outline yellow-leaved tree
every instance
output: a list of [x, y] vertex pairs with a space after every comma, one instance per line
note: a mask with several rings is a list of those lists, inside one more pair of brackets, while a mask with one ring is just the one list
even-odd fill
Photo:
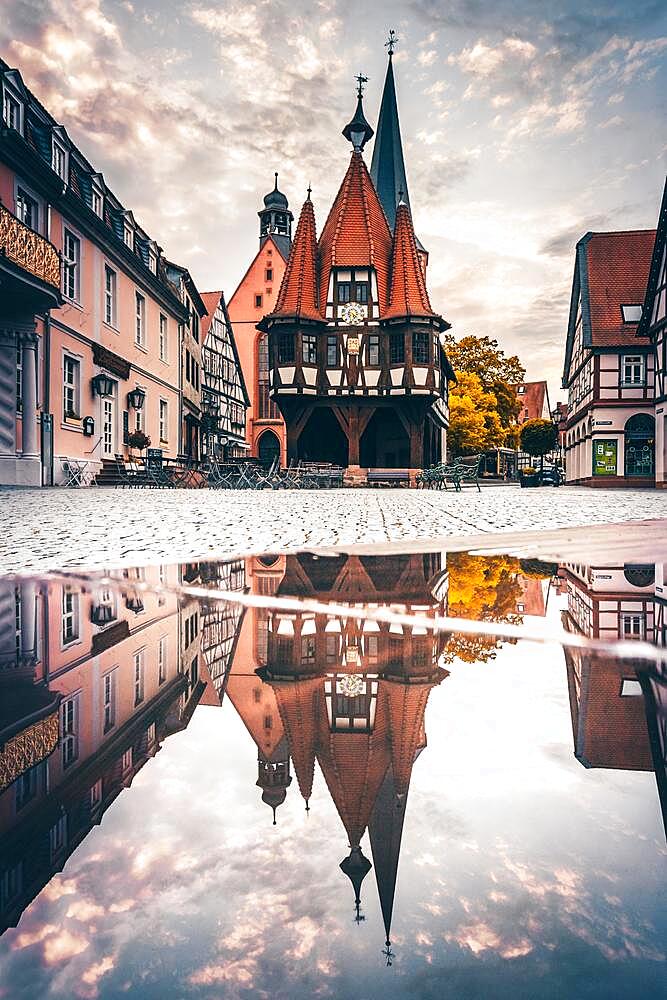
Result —
[[451, 453], [457, 455], [475, 454], [502, 445], [505, 437], [498, 410], [497, 400], [493, 392], [485, 389], [478, 375], [470, 372], [456, 370], [457, 383], [451, 388], [449, 397], [450, 423], [448, 434], [448, 444]]

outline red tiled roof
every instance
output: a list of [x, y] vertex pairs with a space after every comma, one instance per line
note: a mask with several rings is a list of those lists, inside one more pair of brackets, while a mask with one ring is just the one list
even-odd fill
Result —
[[[519, 416], [520, 423], [526, 420], [542, 418], [545, 400], [548, 399], [548, 394], [547, 381], [526, 382], [522, 383], [517, 388], [517, 393], [521, 408]], [[522, 385], [524, 392], [518, 394], [518, 390]], [[525, 411], [529, 412], [525, 416]]]
[[401, 202], [397, 209], [391, 269], [391, 282], [388, 308], [384, 313], [385, 318], [393, 317], [433, 315], [429, 299], [424, 276], [419, 262], [414, 231], [409, 209], [406, 203]]
[[373, 267], [377, 273], [378, 291], [381, 313], [388, 301], [389, 272], [392, 248], [392, 234], [361, 153], [355, 151], [320, 237], [318, 251], [320, 269], [319, 282], [319, 306], [324, 312], [331, 269], [335, 267]]
[[307, 319], [322, 320], [317, 304], [316, 267], [316, 233], [314, 212], [312, 203], [308, 197], [302, 208], [286, 269], [280, 288], [275, 309], [271, 315], [276, 316], [298, 317]]
[[205, 342], [215, 311], [221, 300], [223, 293], [222, 291], [213, 291], [211, 292], [202, 292], [201, 296], [207, 311], [207, 315], [201, 317], [200, 326], [202, 343]]
[[637, 324], [623, 324], [621, 304], [643, 304], [655, 238], [655, 230], [632, 231], [592, 234], [586, 245], [592, 346], [637, 346], [636, 334]]

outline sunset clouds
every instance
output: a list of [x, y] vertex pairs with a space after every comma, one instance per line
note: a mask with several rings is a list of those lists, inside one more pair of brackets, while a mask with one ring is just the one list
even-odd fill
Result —
[[631, 5], [612, 0], [601, 9], [567, 0], [555, 9], [523, 0], [502, 0], [490, 6], [464, 0], [356, 5], [343, 0], [306, 4], [279, 0], [167, 3], [116, 0], [14, 0], [0, 23], [0, 50], [79, 145], [121, 199], [171, 256], [189, 267], [200, 287], [234, 289], [257, 245], [257, 209], [276, 169], [296, 211], [310, 182], [320, 229], [346, 166], [347, 146], [339, 132], [354, 108], [354, 75], [361, 69], [369, 76], [366, 104], [368, 119], [375, 123], [385, 68], [384, 40], [389, 27], [395, 26], [401, 41], [395, 58], [399, 106], [416, 229], [431, 254], [429, 276], [434, 304], [454, 326], [454, 334], [489, 333], [526, 360], [529, 378], [549, 376], [554, 391], [561, 365], [574, 241], [588, 229], [653, 227], [665, 168], [664, 107], [667, 20], [661, 6], [646, 0]]

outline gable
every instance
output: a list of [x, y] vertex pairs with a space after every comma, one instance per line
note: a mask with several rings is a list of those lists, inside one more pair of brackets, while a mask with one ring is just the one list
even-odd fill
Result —
[[[271, 311], [275, 303], [286, 267], [286, 261], [273, 239], [269, 238], [258, 250], [229, 300], [227, 307], [232, 321], [245, 320], [256, 314], [257, 322], [266, 313]], [[265, 281], [265, 271], [269, 260], [274, 271], [270, 284]], [[254, 306], [254, 294], [263, 294], [263, 304], [259, 307]], [[270, 286], [272, 290], [271, 295], [267, 296], [266, 290]]]
[[667, 181], [666, 178], [658, 221], [645, 297], [643, 301], [643, 306], [641, 319], [637, 329], [637, 336], [648, 336], [653, 328], [659, 324], [664, 324], [667, 319]]

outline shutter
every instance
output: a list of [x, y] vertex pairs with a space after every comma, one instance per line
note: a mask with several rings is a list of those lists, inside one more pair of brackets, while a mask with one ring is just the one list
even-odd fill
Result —
[[123, 417], [123, 444], [127, 445], [129, 437], [129, 414], [128, 410], [123, 410], [122, 419]]

